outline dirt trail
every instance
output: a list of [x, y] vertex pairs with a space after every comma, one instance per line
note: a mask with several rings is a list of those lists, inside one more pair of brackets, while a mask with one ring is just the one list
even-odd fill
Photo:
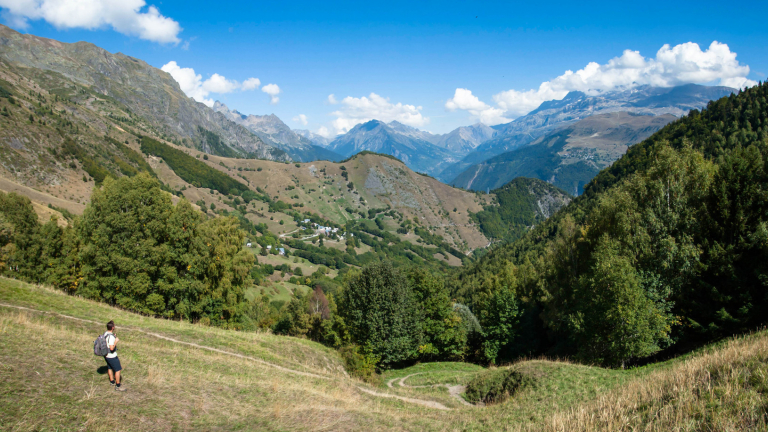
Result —
[[[302, 371], [299, 371], [271, 363], [261, 359], [202, 345], [190, 342], [182, 341], [155, 333], [132, 327], [120, 326], [122, 330], [138, 332], [164, 340], [183, 345], [191, 346], [196, 348], [250, 360], [266, 366], [275, 368], [288, 373], [316, 378], [323, 379], [330, 379], [330, 377]], [[100, 325], [104, 324], [95, 321], [74, 317], [53, 312], [42, 311], [30, 308], [0, 303], [0, 306], [59, 316], [59, 317]]]
[[[128, 331], [134, 331], [174, 343], [185, 345], [200, 349], [245, 359], [292, 374], [327, 380], [334, 379], [331, 377], [287, 368], [261, 359], [194, 343], [182, 341], [155, 333], [136, 328], [121, 326], [121, 329]], [[446, 410], [451, 410], [443, 404], [438, 402], [405, 397], [392, 394], [378, 392], [359, 386], [355, 386], [360, 391], [373, 396], [384, 398], [393, 398], [406, 402], [420, 405], [435, 409]], [[4, 307], [45, 314], [53, 315], [64, 318], [92, 324], [101, 325], [102, 323], [91, 320], [79, 318], [54, 312], [44, 311], [21, 306], [0, 303], [0, 307]]]
[[408, 375], [404, 377], [391, 379], [387, 383], [388, 388], [393, 388], [393, 384], [396, 380], [399, 386], [405, 388], [432, 388], [443, 387], [447, 388], [451, 396], [464, 405], [470, 406], [474, 406], [465, 400], [461, 395], [466, 390], [466, 386], [460, 385], [453, 385], [445, 383], [440, 384], [424, 385], [413, 386], [405, 384], [405, 381], [409, 378], [418, 375], [424, 374], [424, 372], [420, 373], [416, 373]]
[[421, 405], [426, 406], [432, 408], [443, 410], [451, 410], [441, 403], [433, 401], [422, 400], [400, 396], [395, 395], [386, 393], [382, 393], [360, 387], [358, 389], [368, 394], [379, 397], [388, 398], [393, 398], [407, 402]]

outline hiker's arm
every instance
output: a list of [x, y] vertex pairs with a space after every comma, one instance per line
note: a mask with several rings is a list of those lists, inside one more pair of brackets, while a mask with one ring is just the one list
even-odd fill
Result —
[[116, 344], [119, 340], [119, 339], [115, 337], [114, 342], [113, 344], [108, 346], [108, 347], [110, 351], [114, 351], [115, 350]]

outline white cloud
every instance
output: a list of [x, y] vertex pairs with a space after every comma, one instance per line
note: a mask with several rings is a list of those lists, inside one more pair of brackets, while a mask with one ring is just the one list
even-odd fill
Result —
[[145, 40], [162, 43], [180, 43], [178, 35], [182, 30], [178, 22], [162, 15], [155, 6], [148, 6], [144, 0], [0, 0], [0, 6], [4, 9], [3, 16], [11, 25], [25, 29], [31, 20], [44, 20], [59, 29], [81, 28], [91, 30], [110, 27], [120, 33], [138, 37]]
[[242, 84], [242, 89], [246, 91], [251, 90], [257, 90], [260, 85], [261, 84], [259, 79], [257, 78], [247, 78]]
[[278, 94], [282, 93], [278, 85], [274, 84], [268, 84], [262, 87], [262, 91], [270, 96], [270, 100], [271, 104], [278, 104], [279, 100]]
[[715, 41], [703, 52], [698, 44], [690, 42], [671, 47], [666, 44], [659, 49], [655, 58], [645, 58], [637, 51], [625, 50], [621, 56], [613, 58], [603, 65], [591, 62], [576, 72], [570, 70], [552, 80], [543, 82], [538, 89], [522, 90], [507, 90], [492, 96], [497, 106], [493, 108], [479, 100], [466, 89], [457, 89], [454, 97], [445, 104], [448, 110], [463, 109], [479, 119], [494, 117], [500, 121], [504, 116], [511, 118], [526, 114], [539, 106], [542, 102], [563, 98], [569, 91], [581, 91], [592, 95], [619, 89], [627, 89], [643, 85], [670, 87], [690, 83], [715, 84], [738, 88], [753, 86], [756, 82], [747, 78], [749, 66], [740, 64], [736, 58], [736, 53], [730, 51], [728, 45]]
[[331, 132], [327, 127], [323, 126], [321, 126], [316, 132], [317, 134], [326, 138], [330, 138], [333, 134]]
[[230, 93], [242, 87], [237, 81], [227, 80], [224, 76], [214, 73], [209, 79], [205, 80], [202, 84], [202, 88], [206, 91], [212, 93]]
[[337, 117], [331, 122], [337, 134], [346, 132], [356, 125], [375, 119], [387, 122], [395, 120], [404, 124], [416, 127], [422, 126], [428, 123], [429, 119], [421, 114], [422, 107], [400, 103], [394, 104], [387, 99], [372, 92], [368, 97], [355, 98], [349, 96], [340, 101], [342, 107], [330, 114]]
[[328, 103], [330, 104], [334, 104], [334, 105], [338, 103], [338, 102], [335, 97], [334, 94], [330, 94], [327, 99]]
[[453, 97], [446, 102], [445, 107], [452, 111], [459, 109], [469, 111], [471, 115], [479, 121], [487, 125], [493, 125], [508, 122], [512, 120], [504, 117], [505, 110], [498, 108], [491, 107], [474, 96], [470, 90], [461, 88], [457, 88]]
[[307, 116], [304, 114], [300, 114], [297, 116], [293, 117], [293, 121], [300, 123], [305, 126], [308, 124]]
[[187, 96], [192, 98], [209, 106], [213, 106], [214, 100], [208, 97], [210, 93], [214, 93], [223, 94], [241, 90], [245, 91], [257, 89], [261, 82], [256, 78], [249, 78], [242, 83], [234, 80], [228, 80], [223, 76], [216, 73], [206, 80], [202, 80], [202, 76], [195, 73], [194, 69], [190, 68], [182, 68], [174, 61], [169, 62], [160, 69], [168, 73], [178, 82], [181, 89]]

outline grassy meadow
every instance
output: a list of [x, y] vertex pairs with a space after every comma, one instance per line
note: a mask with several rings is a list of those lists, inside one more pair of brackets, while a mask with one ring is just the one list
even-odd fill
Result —
[[[503, 403], [486, 406], [469, 406], [450, 393], [447, 386], [465, 385], [485, 368], [467, 363], [425, 363], [383, 373], [376, 387], [347, 377], [337, 352], [312, 341], [263, 333], [237, 332], [137, 315], [50, 289], [9, 279], [0, 280], [0, 430], [363, 430], [549, 430], [553, 431], [596, 430], [700, 431], [705, 430], [766, 430], [768, 402], [768, 333], [762, 331], [748, 336], [726, 340], [678, 359], [625, 371], [537, 359], [506, 365], [534, 378], [536, 384]], [[110, 318], [116, 321], [126, 393], [113, 392], [108, 384], [103, 360], [92, 355], [92, 342]]]

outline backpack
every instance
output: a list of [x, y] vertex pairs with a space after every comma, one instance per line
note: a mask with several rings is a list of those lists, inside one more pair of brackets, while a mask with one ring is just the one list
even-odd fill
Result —
[[109, 354], [110, 352], [107, 342], [106, 335], [102, 334], [94, 341], [94, 345], [93, 349], [94, 355], [103, 357]]

